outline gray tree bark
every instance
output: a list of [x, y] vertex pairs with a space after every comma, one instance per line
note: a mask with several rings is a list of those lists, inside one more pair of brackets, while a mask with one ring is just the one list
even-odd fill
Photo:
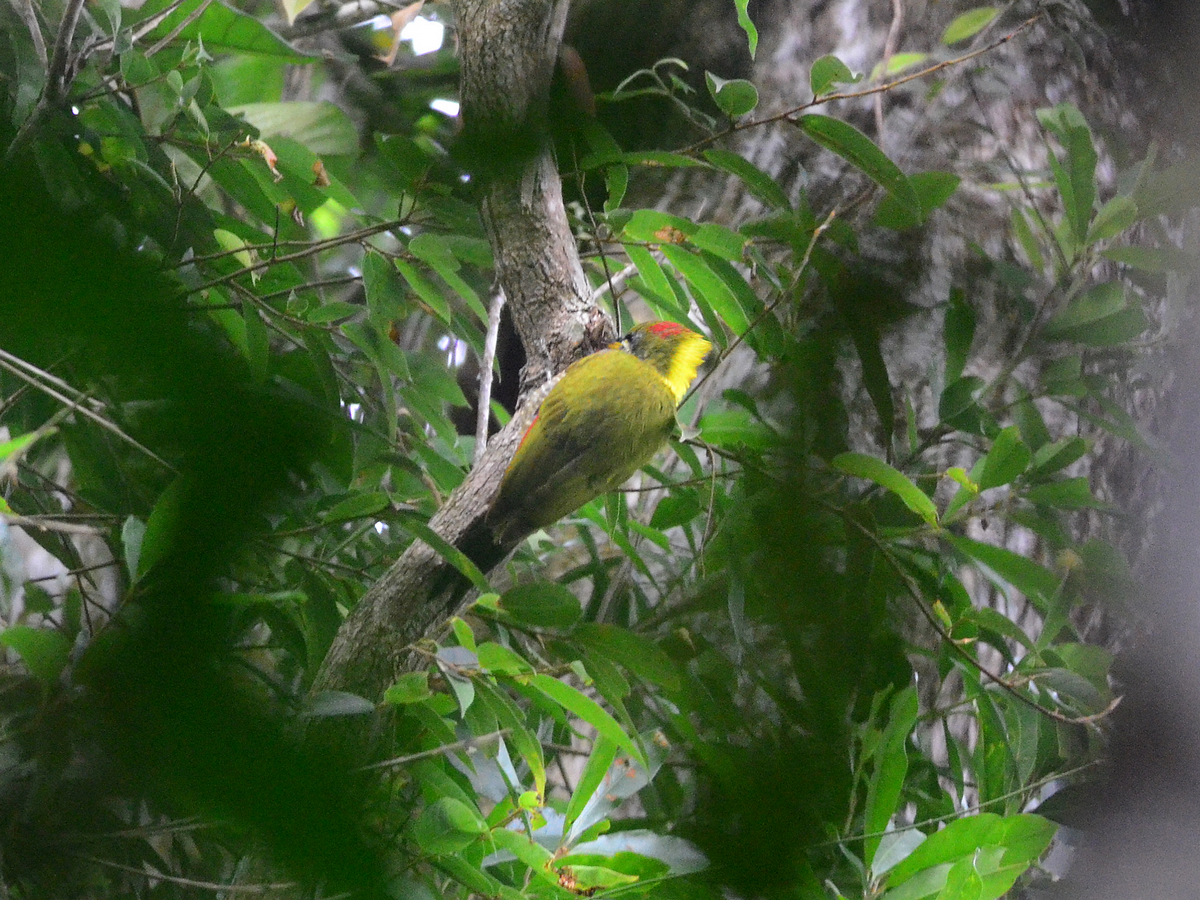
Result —
[[[476, 145], [499, 153], [503, 164], [487, 166], [478, 177], [482, 214], [492, 246], [499, 285], [504, 291], [529, 359], [523, 374], [524, 400], [510, 424], [491, 441], [483, 458], [430, 522], [431, 529], [453, 546], [485, 527], [481, 521], [492, 504], [507, 463], [554, 377], [575, 360], [613, 339], [612, 327], [606, 315], [593, 304], [566, 215], [556, 161], [545, 136], [545, 107], [566, 16], [568, 0], [462, 0], [457, 9], [462, 76], [461, 93], [464, 127]], [[465, 591], [441, 554], [419, 539], [364, 596], [342, 625], [316, 678], [313, 690], [346, 690], [376, 701], [405, 668], [410, 646], [459, 610]]]

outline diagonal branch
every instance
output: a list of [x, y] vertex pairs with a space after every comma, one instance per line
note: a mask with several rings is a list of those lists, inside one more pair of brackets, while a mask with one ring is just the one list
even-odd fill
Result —
[[[486, 570], [512, 546], [495, 547], [483, 522], [511, 454], [555, 375], [578, 358], [612, 338], [612, 323], [594, 303], [563, 205], [560, 180], [545, 121], [548, 93], [566, 16], [567, 0], [462, 0], [456, 11], [459, 28], [465, 156], [475, 161], [473, 176], [496, 264], [496, 274], [527, 352], [523, 402], [510, 424], [493, 439], [468, 476], [429, 523], [430, 529]], [[360, 601], [338, 632], [314, 684], [314, 690], [346, 689], [375, 701], [408, 664], [409, 648], [461, 608], [465, 594], [462, 580], [436, 549], [417, 539]]]

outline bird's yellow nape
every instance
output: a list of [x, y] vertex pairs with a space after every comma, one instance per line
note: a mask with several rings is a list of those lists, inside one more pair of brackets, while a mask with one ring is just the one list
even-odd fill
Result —
[[676, 405], [681, 403], [699, 368], [712, 347], [711, 343], [700, 335], [681, 327], [677, 345], [673, 351], [669, 368], [663, 377], [674, 394]]

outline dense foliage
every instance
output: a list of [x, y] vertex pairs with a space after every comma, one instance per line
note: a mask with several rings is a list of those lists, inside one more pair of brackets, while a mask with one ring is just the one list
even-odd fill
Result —
[[[904, 173], [849, 118], [856, 95], [931, 68], [919, 83], [932, 107], [939, 81], [1020, 25], [985, 7], [965, 12], [927, 54], [898, 56], [864, 78], [825, 56], [788, 119], [863, 182], [857, 205], [812, 209], [730, 148], [733, 132], [756, 127], [754, 85], [707, 74], [708, 98], [689, 89], [672, 60], [631, 77], [605, 104], [666, 96], [686, 112], [695, 136], [689, 147], [626, 154], [592, 118], [560, 138], [560, 162], [588, 275], [620, 322], [653, 315], [705, 331], [719, 348], [700, 389], [681, 407], [681, 439], [626, 492], [601, 498], [524, 544], [473, 603], [413, 646], [412, 669], [381, 697], [308, 690], [344, 615], [410, 542], [471, 466], [475, 438], [460, 433], [463, 359], [484, 355], [493, 261], [445, 102], [454, 99], [452, 43], [417, 59], [397, 33], [416, 13], [454, 28], [448, 4], [419, 4], [359, 25], [324, 9], [281, 23], [267, 4], [148, 0], [136, 10], [108, 0], [89, 6], [65, 47], [41, 39], [81, 10], [47, 1], [26, 16], [6, 4], [1, 49], [5, 283], [0, 289], [0, 545], [4, 582], [0, 873], [13, 896], [175, 896], [296, 882], [328, 892], [378, 888], [400, 897], [718, 896], [723, 885], [742, 895], [998, 898], [1036, 867], [1056, 833], [1045, 798], [1095, 765], [1113, 698], [1109, 652], [1083, 632], [1080, 613], [1125, 602], [1130, 578], [1108, 522], [1117, 510], [1088, 483], [1098, 440], [1150, 450], [1125, 406], [1180, 253], [1127, 240], [1171, 208], [1170, 175], [1140, 162], [1113, 182], [1097, 183], [1098, 139], [1070, 105], [1040, 110], [1047, 165], [964, 186], [957, 172]], [[1004, 196], [1020, 256], [978, 255], [978, 268], [1019, 338], [999, 349], [976, 332], [977, 309], [967, 285], [952, 285], [939, 309], [914, 309], [859, 244], [954, 227], [954, 194], [967, 190]], [[738, 181], [761, 204], [758, 216], [738, 224], [622, 205], [635, 168], [702, 167]], [[932, 397], [892, 380], [882, 343], [901, 320], [942, 331], [942, 356], [928, 361]], [[365, 768], [303, 737], [315, 719], [373, 716], [384, 708], [384, 756]], [[13, 533], [18, 526], [54, 560], [50, 576], [30, 579]], [[725, 360], [739, 356], [761, 375], [744, 386], [724, 379]], [[739, 2], [752, 53], [757, 36]]]

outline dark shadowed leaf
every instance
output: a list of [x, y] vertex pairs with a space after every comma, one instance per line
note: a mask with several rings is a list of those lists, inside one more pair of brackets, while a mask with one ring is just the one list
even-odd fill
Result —
[[901, 170], [864, 134], [853, 126], [840, 120], [815, 114], [809, 114], [801, 117], [799, 125], [806, 134], [822, 146], [840, 156], [876, 182], [895, 198], [902, 208], [918, 220], [921, 215], [920, 202], [912, 186]]
[[566, 629], [575, 623], [581, 615], [580, 601], [564, 586], [553, 582], [538, 581], [515, 587], [504, 593], [497, 607], [520, 622], [536, 627]]

